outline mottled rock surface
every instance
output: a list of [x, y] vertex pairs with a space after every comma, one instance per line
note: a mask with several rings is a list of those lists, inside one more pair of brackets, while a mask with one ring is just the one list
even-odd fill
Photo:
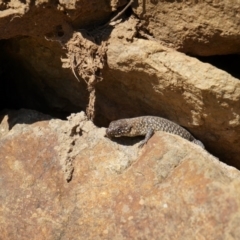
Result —
[[217, 1], [213, 0], [207, 1], [165, 1], [155, 0], [151, 1], [140, 0], [136, 1], [133, 9], [139, 18], [145, 21], [144, 28], [153, 36], [157, 39], [163, 42], [168, 46], [189, 54], [204, 56], [226, 54], [240, 53], [240, 44], [239, 40], [240, 32], [240, 14], [239, 16], [240, 6], [235, 2], [226, 0], [222, 1]]
[[[88, 121], [83, 113], [70, 116], [68, 121], [54, 119], [48, 120], [49, 116], [41, 115], [35, 112], [21, 110], [19, 118], [2, 116], [0, 129], [5, 129], [9, 123], [14, 123], [9, 130], [0, 138], [0, 211], [1, 239], [33, 239], [184, 239], [238, 239], [240, 232], [240, 174], [237, 170], [222, 163], [201, 148], [177, 136], [160, 132], [154, 135], [143, 149], [137, 149], [139, 139], [132, 139], [124, 138], [114, 142], [104, 137], [105, 129], [96, 127]], [[66, 156], [71, 156], [74, 170], [71, 182], [67, 182], [63, 173]]]

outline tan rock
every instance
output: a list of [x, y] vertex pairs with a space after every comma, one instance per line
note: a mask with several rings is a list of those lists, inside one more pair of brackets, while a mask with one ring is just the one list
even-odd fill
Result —
[[[124, 138], [114, 142], [104, 137], [105, 129], [98, 129], [90, 122], [86, 121], [83, 113], [70, 116], [69, 121], [53, 120], [37, 121], [30, 124], [26, 124], [16, 121], [10, 132], [0, 139], [0, 157], [1, 161], [0, 174], [0, 209], [1, 239], [63, 239], [190, 239], [238, 239], [240, 232], [240, 176], [239, 171], [222, 163], [199, 147], [179, 137], [165, 133], [158, 133], [154, 135], [143, 149], [139, 150], [136, 143], [137, 139]], [[74, 167], [73, 178], [69, 183], [65, 181], [60, 154], [68, 149], [69, 156], [74, 152], [73, 163]], [[65, 134], [65, 147], [62, 139]], [[31, 116], [36, 113], [29, 112]]]
[[36, 0], [34, 5], [29, 1], [12, 0], [7, 2], [2, 0], [0, 0], [0, 5], [1, 9], [0, 14], [0, 30], [1, 32], [0, 39], [7, 39], [22, 36], [27, 36], [37, 38], [40, 40], [44, 37], [46, 37], [52, 41], [59, 41], [65, 42], [67, 38], [69, 38], [72, 32], [72, 27], [77, 28], [84, 28], [87, 26], [93, 25], [97, 26], [110, 20], [112, 13], [117, 11], [116, 10], [120, 7], [126, 4], [127, 0], [107, 0], [109, 1], [101, 0], [61, 0], [58, 2], [54, 3], [48, 0]]
[[153, 36], [157, 39], [164, 42], [167, 46], [175, 48], [183, 52], [191, 54], [204, 56], [225, 54], [240, 53], [240, 44], [238, 40], [240, 33], [239, 25], [240, 23], [240, 17], [238, 13], [240, 9], [239, 5], [231, 1], [216, 1], [212, 0], [208, 1], [162, 1], [156, 0], [150, 1], [140, 0], [135, 2], [134, 12], [136, 13], [139, 18], [145, 21], [144, 28]]

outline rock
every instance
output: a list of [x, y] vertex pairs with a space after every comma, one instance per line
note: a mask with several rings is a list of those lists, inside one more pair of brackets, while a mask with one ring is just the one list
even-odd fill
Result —
[[[223, 161], [235, 166], [240, 167], [239, 155], [240, 153], [240, 109], [240, 81], [229, 74], [206, 63], [201, 62], [195, 58], [186, 55], [165, 47], [156, 42], [147, 40], [132, 38], [132, 41], [125, 38], [122, 30], [123, 26], [119, 25], [113, 32], [109, 41], [107, 56], [108, 62], [108, 67], [104, 72], [104, 80], [97, 85], [98, 92], [104, 93], [105, 98], [98, 97], [98, 119], [104, 116], [112, 120], [128, 117], [132, 117], [146, 115], [150, 115], [164, 117], [177, 123], [188, 129], [195, 137], [203, 142], [209, 152], [217, 156]], [[129, 29], [134, 29], [130, 24]], [[131, 30], [130, 33], [135, 31]]]
[[126, 4], [126, 0], [113, 0], [109, 1], [101, 0], [70, 0], [72, 1], [61, 0], [56, 3], [46, 0], [37, 1], [34, 6], [29, 2], [22, 2], [15, 0], [5, 3], [1, 1], [0, 24], [0, 28], [1, 34], [0, 39], [7, 39], [15, 37], [24, 36], [32, 37], [42, 39], [44, 36], [52, 41], [63, 41], [70, 36], [72, 32], [72, 28], [82, 28], [91, 25], [96, 25], [103, 24], [110, 19], [112, 12], [118, 10], [116, 9]]
[[[240, 174], [237, 170], [222, 163], [201, 148], [177, 136], [160, 132], [154, 135], [141, 151], [137, 147], [139, 139], [129, 138], [122, 138], [112, 141], [104, 137], [105, 129], [96, 127], [88, 121], [83, 113], [70, 116], [68, 121], [54, 119], [41, 121], [36, 119], [30, 124], [23, 124], [15, 119], [15, 124], [7, 134], [0, 139], [0, 205], [1, 239], [29, 239], [30, 235], [34, 239], [187, 239], [238, 239], [240, 232]], [[68, 156], [72, 158], [74, 169], [72, 180], [68, 183], [64, 177], [62, 157]], [[36, 116], [35, 112], [29, 111], [29, 116]]]
[[165, 42], [166, 46], [171, 47], [183, 52], [194, 55], [206, 56], [215, 55], [239, 53], [240, 51], [240, 44], [238, 40], [240, 33], [239, 25], [240, 23], [240, 16], [237, 14], [240, 10], [239, 5], [229, 1], [161, 1], [157, 0], [149, 1], [140, 0], [135, 2], [134, 11], [140, 19], [145, 21], [143, 28], [144, 29], [158, 40]]

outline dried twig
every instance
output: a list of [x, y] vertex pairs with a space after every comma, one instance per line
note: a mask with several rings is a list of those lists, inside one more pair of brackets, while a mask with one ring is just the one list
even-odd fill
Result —
[[121, 11], [106, 24], [108, 24], [112, 22], [121, 16], [127, 9], [134, 1], [135, 0], [130, 0], [128, 4], [126, 5], [122, 11]]
[[[77, 80], [79, 81], [77, 74], [85, 81], [88, 87], [89, 97], [89, 102], [86, 111], [89, 119], [93, 120], [95, 115], [95, 111], [96, 93], [95, 84], [102, 80], [101, 71], [105, 63], [105, 58], [107, 42], [103, 41], [102, 34], [105, 30], [109, 28], [109, 25], [123, 14], [126, 10], [133, 2], [135, 0], [130, 0], [123, 10], [121, 11], [107, 23], [93, 31], [89, 32], [85, 30], [80, 31], [82, 32], [75, 33], [74, 37], [71, 42], [69, 42], [67, 46], [68, 50], [68, 54], [69, 64], [72, 71]], [[100, 45], [98, 45], [96, 39], [99, 36], [102, 41]]]

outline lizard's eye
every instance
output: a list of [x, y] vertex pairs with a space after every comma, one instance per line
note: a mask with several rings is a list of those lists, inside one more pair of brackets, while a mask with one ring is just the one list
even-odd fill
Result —
[[128, 126], [122, 126], [117, 129], [118, 134], [124, 134], [129, 133], [131, 128]]
[[118, 134], [122, 133], [123, 132], [123, 128], [118, 127], [116, 130]]
[[106, 131], [106, 135], [109, 136], [113, 136], [117, 137], [126, 136], [126, 134], [128, 134], [131, 130], [131, 126], [128, 125], [130, 124], [125, 124], [121, 122], [117, 121], [113, 121], [113, 123], [112, 121]]

